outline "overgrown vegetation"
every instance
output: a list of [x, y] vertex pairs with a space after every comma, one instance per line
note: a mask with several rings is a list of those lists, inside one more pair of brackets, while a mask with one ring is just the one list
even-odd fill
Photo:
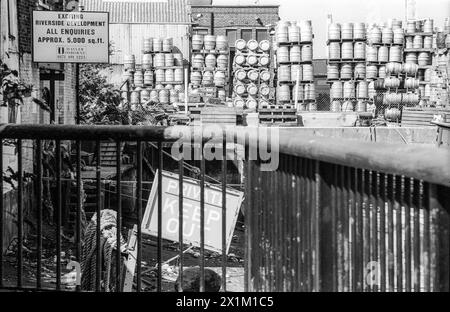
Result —
[[138, 125], [142, 124], [151, 125], [159, 125], [166, 124], [167, 116], [162, 108], [158, 104], [150, 102], [144, 103], [136, 106], [132, 105], [122, 98], [121, 93], [116, 87], [108, 82], [106, 77], [100, 72], [110, 67], [106, 65], [93, 65], [89, 64], [80, 66], [80, 85], [79, 98], [81, 107], [80, 122], [84, 124], [98, 124], [121, 125]]

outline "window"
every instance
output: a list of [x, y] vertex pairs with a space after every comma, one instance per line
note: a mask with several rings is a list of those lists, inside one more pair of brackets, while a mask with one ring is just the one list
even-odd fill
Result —
[[241, 32], [241, 38], [245, 40], [246, 41], [248, 41], [252, 39], [252, 29], [242, 29]]
[[237, 30], [235, 29], [227, 29], [226, 31], [226, 35], [228, 39], [229, 45], [230, 47], [234, 47], [235, 46], [235, 42], [237, 39]]
[[256, 29], [256, 40], [259, 42], [265, 40], [269, 39], [268, 38], [268, 34], [266, 29]]
[[209, 33], [209, 29], [207, 28], [198, 28], [194, 29], [195, 34], [204, 35], [208, 35]]
[[8, 0], [7, 3], [7, 8], [8, 28], [8, 34], [10, 39], [14, 39], [16, 38], [17, 26], [17, 1], [15, 0]]

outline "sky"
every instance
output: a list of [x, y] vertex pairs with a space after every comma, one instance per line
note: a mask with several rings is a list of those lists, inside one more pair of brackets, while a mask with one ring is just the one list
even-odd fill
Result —
[[[313, 25], [314, 41], [314, 58], [326, 58], [327, 22], [327, 15], [332, 14], [334, 22], [340, 23], [345, 22], [362, 22], [371, 23], [375, 22], [380, 23], [386, 22], [390, 19], [395, 18], [404, 20], [406, 15], [405, 4], [405, 0], [258, 0], [213, 0], [213, 4], [224, 4], [251, 5], [258, 1], [260, 5], [275, 4], [280, 5], [280, 18], [285, 21], [311, 20]], [[416, 0], [416, 6], [417, 18], [433, 18], [435, 22], [435, 26], [443, 27], [445, 18], [450, 16], [450, 0]]]

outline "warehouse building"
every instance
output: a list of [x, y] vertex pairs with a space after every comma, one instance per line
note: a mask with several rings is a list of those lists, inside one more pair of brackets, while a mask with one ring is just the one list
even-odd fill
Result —
[[[56, 63], [50, 64], [36, 63], [32, 62], [32, 10], [51, 10], [62, 9], [57, 3], [51, 5], [41, 0], [12, 0], [10, 1], [1, 1], [0, 8], [0, 60], [11, 70], [17, 70], [20, 81], [32, 88], [32, 92], [23, 96], [23, 104], [18, 106], [11, 106], [1, 99], [0, 114], [0, 123], [16, 123], [43, 124], [47, 123], [66, 124], [75, 124], [76, 101], [75, 86], [76, 82], [75, 65]], [[5, 169], [10, 165], [13, 169], [16, 165], [15, 148], [5, 147], [3, 158]], [[29, 170], [32, 166], [31, 157], [33, 150], [28, 148], [24, 151], [30, 157], [25, 157], [24, 169]], [[34, 102], [33, 98], [44, 100], [50, 109], [50, 112]]]
[[111, 82], [118, 83], [121, 81], [122, 70], [121, 63], [123, 65], [124, 55], [134, 54], [137, 62], [141, 62], [143, 38], [150, 37], [155, 38], [173, 38], [173, 43], [187, 59], [189, 54], [189, 36], [190, 30], [189, 8], [187, 0], [171, 0], [146, 2], [128, 1], [86, 0], [81, 0], [80, 4], [83, 10], [88, 11], [98, 11], [109, 12], [110, 18], [110, 39], [112, 52], [110, 62], [113, 66], [114, 71], [111, 78]]
[[193, 25], [193, 32], [203, 34], [226, 35], [229, 41], [230, 47], [234, 47], [234, 42], [238, 39], [243, 39], [247, 41], [253, 39], [259, 41], [268, 39], [268, 25], [274, 25], [279, 19], [279, 5], [260, 5], [254, 4], [250, 5], [215, 5], [213, 0], [190, 0]]

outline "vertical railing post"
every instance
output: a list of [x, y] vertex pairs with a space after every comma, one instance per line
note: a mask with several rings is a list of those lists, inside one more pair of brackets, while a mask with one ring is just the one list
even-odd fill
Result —
[[334, 266], [335, 246], [332, 246], [333, 236], [332, 203], [334, 199], [331, 193], [333, 175], [332, 177], [333, 167], [332, 165], [320, 162], [318, 170], [319, 174], [316, 181], [320, 197], [318, 198], [319, 220], [319, 228], [320, 238], [319, 242], [320, 266], [320, 291], [326, 292], [335, 291], [334, 284], [335, 276]]
[[449, 277], [450, 273], [449, 269], [450, 265], [449, 258], [450, 243], [449, 245], [450, 229], [450, 196], [446, 187], [430, 184], [429, 195], [429, 201], [432, 218], [431, 225], [434, 229], [432, 233], [435, 237], [433, 239], [434, 244], [431, 247], [432, 256], [431, 263], [431, 270], [434, 271], [434, 291], [445, 292], [449, 292]]
[[3, 140], [4, 139], [0, 138], [0, 287], [3, 287], [3, 242], [4, 240], [3, 235], [4, 221], [4, 217], [3, 188]]

